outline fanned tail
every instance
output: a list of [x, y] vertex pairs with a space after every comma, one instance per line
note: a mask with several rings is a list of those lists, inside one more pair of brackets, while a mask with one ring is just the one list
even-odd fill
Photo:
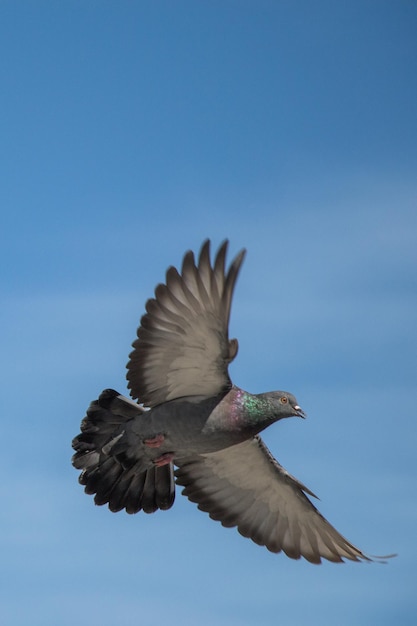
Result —
[[95, 495], [94, 500], [97, 505], [108, 504], [110, 510], [116, 512], [125, 509], [127, 513], [132, 514], [142, 510], [146, 513], [151, 513], [159, 509], [165, 510], [172, 507], [175, 496], [174, 472], [172, 463], [159, 467], [144, 468], [140, 460], [127, 465], [122, 457], [113, 453], [113, 449], [123, 436], [126, 423], [144, 412], [139, 405], [109, 388], [101, 393], [98, 399], [91, 403], [81, 424], [81, 433], [72, 441], [72, 446], [75, 451], [72, 461], [74, 467], [82, 471], [78, 480], [84, 486], [87, 494]]

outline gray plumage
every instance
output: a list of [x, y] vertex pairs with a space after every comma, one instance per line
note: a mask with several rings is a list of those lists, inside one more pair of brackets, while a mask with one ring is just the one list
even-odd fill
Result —
[[111, 511], [125, 510], [129, 513], [149, 513], [173, 506], [176, 483], [184, 487], [183, 494], [225, 526], [236, 526], [241, 534], [274, 552], [284, 551], [291, 559], [303, 557], [316, 564], [323, 558], [333, 561], [371, 559], [340, 535], [317, 510], [306, 494], [315, 495], [279, 465], [260, 438], [259, 433], [269, 425], [283, 418], [305, 415], [292, 394], [281, 391], [252, 395], [233, 385], [228, 374], [228, 365], [237, 355], [238, 341], [227, 336], [233, 291], [246, 252], [242, 249], [226, 271], [227, 240], [219, 249], [212, 265], [210, 261], [210, 242], [203, 243], [197, 263], [192, 252], [185, 253], [181, 273], [172, 267], [167, 270], [166, 283], [156, 286], [155, 296], [147, 302], [127, 368], [128, 387], [135, 402], [107, 389], [91, 404], [81, 425], [81, 432], [73, 441], [73, 465], [82, 471], [79, 480], [98, 505], [108, 504]]

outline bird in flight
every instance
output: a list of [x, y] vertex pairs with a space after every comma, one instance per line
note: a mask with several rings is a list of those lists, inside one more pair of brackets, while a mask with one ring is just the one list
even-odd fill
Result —
[[127, 367], [127, 378], [132, 400], [109, 388], [91, 403], [81, 424], [81, 433], [71, 442], [75, 452], [72, 460], [74, 467], [82, 471], [78, 480], [98, 505], [106, 504], [113, 513], [124, 509], [131, 514], [141, 511], [147, 513], [171, 508], [174, 502], [176, 484], [184, 488], [182, 493], [225, 527], [236, 527], [242, 535], [276, 553], [281, 552], [294, 559], [304, 558], [313, 563], [320, 563], [323, 558], [337, 563], [344, 560], [367, 561], [386, 557], [369, 557], [342, 536], [320, 513], [308, 497], [315, 495], [280, 465], [260, 438], [259, 433], [278, 420], [295, 416], [306, 417], [293, 394], [283, 391], [252, 394], [234, 385], [227, 368], [238, 352], [238, 340], [229, 338], [228, 330], [233, 291], [245, 254], [242, 249], [226, 269], [227, 240], [220, 246], [212, 264], [210, 257], [210, 240], [202, 245], [197, 261], [190, 250], [184, 255], [181, 272], [171, 266], [167, 271], [165, 283], [156, 286], [155, 296], [147, 301]]

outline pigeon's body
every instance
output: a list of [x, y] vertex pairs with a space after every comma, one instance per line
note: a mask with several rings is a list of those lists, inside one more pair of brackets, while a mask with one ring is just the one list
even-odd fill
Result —
[[[208, 399], [198, 398], [178, 399], [159, 405], [144, 413], [128, 424], [125, 431], [127, 440], [133, 444], [133, 438], [137, 437], [137, 444], [128, 446], [138, 451], [141, 445], [149, 450], [148, 456], [153, 462], [163, 454], [172, 454], [174, 460], [196, 454], [212, 453], [239, 443], [256, 434], [266, 425], [264, 415], [257, 421], [246, 408], [242, 400], [250, 395], [235, 387], [225, 395]], [[148, 444], [140, 442], [152, 441], [158, 435], [162, 436], [160, 443], [155, 443], [150, 449]]]
[[[114, 432], [114, 442], [107, 449], [115, 455], [125, 454], [124, 464], [130, 464], [141, 461], [148, 470], [162, 455], [172, 454], [173, 460], [183, 459], [196, 454], [206, 454], [219, 451], [247, 440], [281, 417], [302, 414], [301, 409], [279, 405], [275, 406], [264, 394], [252, 395], [234, 386], [229, 392], [218, 397], [206, 399], [202, 398], [183, 398], [158, 405], [147, 411], [138, 411], [137, 415]], [[108, 389], [105, 394], [109, 400], [116, 395], [121, 398], [118, 393]]]
[[197, 265], [191, 252], [185, 255], [181, 275], [173, 268], [168, 269], [166, 285], [157, 285], [154, 299], [148, 300], [128, 366], [128, 379], [132, 397], [138, 399], [147, 409], [112, 390], [105, 390], [97, 401], [92, 402], [82, 423], [81, 432], [73, 441], [75, 467], [83, 470], [80, 479], [87, 493], [94, 494], [96, 504], [108, 504], [112, 512], [124, 509], [129, 513], [171, 508], [175, 496], [174, 467], [177, 484], [184, 486], [183, 493], [225, 526], [237, 526], [241, 533], [274, 552], [283, 551], [292, 558], [304, 557], [314, 563], [319, 563], [322, 557], [332, 561], [370, 559], [339, 534], [320, 514], [304, 493], [313, 494], [280, 466], [257, 436], [263, 429], [282, 418], [304, 415], [292, 393], [279, 391], [253, 395], [231, 384], [227, 366], [237, 353], [237, 340], [228, 338], [228, 326], [233, 289], [244, 255], [243, 250], [225, 272], [226, 242], [220, 249], [211, 267], [208, 241], [203, 245]]

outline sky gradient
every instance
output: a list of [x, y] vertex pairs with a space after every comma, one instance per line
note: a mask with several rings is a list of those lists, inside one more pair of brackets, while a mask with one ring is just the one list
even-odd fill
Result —
[[[265, 626], [280, 623], [287, 626], [414, 625], [417, 619], [415, 578], [417, 505], [416, 491], [417, 393], [417, 4], [411, 0], [291, 1], [205, 0], [14, 2], [0, 2], [1, 150], [2, 381], [1, 550], [0, 622], [6, 626], [133, 625]], [[84, 494], [71, 463], [71, 444], [88, 405], [107, 386], [126, 393], [125, 366], [144, 305], [170, 264], [179, 265], [187, 248], [197, 249], [208, 236], [216, 247], [229, 237], [231, 258], [242, 246], [248, 249], [232, 306], [231, 335], [239, 338], [239, 354], [230, 371], [235, 383], [253, 393], [282, 388], [294, 393], [309, 419], [283, 421], [268, 429], [263, 439], [283, 466], [320, 496], [319, 510], [352, 542], [369, 554], [399, 553], [389, 564], [314, 565], [273, 554], [210, 519], [179, 494], [172, 510], [151, 515], [113, 514]]]

